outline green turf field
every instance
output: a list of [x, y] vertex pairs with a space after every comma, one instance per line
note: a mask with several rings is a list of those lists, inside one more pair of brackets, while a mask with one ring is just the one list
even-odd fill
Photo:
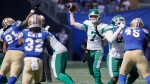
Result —
[[[89, 76], [88, 69], [86, 63], [78, 62], [71, 62], [69, 61], [67, 66], [66, 73], [71, 76], [75, 83], [76, 84], [94, 84], [94, 80], [90, 74]], [[101, 67], [102, 79], [103, 83], [106, 84], [107, 84], [107, 83], [110, 79], [109, 74], [108, 76], [108, 71], [106, 66], [106, 62], [103, 62]], [[141, 74], [139, 78], [138, 78], [134, 84], [146, 84], [145, 80], [142, 76]], [[52, 77], [52, 83], [49, 84], [51, 84], [65, 84], [57, 80], [53, 77], [53, 74]], [[21, 84], [21, 79], [20, 76], [16, 84]], [[43, 83], [41, 84], [48, 84], [48, 83], [41, 82]]]

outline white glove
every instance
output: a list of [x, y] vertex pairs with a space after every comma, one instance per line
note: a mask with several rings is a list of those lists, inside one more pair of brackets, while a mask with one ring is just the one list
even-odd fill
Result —
[[121, 21], [119, 25], [119, 28], [123, 29], [125, 27], [125, 23], [124, 23]]
[[46, 30], [47, 32], [50, 27], [48, 24], [45, 28], [45, 32]]

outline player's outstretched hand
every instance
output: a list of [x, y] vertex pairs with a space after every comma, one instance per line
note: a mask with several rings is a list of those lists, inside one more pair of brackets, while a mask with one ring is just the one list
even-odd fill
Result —
[[124, 23], [121, 21], [119, 25], [119, 28], [124, 28], [125, 27], [125, 23]]
[[40, 3], [38, 2], [33, 2], [35, 3], [31, 3], [31, 10], [35, 10], [35, 11], [40, 7]]

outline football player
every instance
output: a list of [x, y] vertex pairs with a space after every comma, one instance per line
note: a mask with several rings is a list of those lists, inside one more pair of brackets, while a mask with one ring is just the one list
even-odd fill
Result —
[[[0, 67], [1, 67], [4, 57], [3, 50], [2, 51], [3, 45], [3, 40], [0, 38]], [[3, 79], [2, 84], [4, 84], [8, 82], [7, 79], [6, 75]], [[1, 28], [0, 31], [0, 36], [1, 38], [1, 36], [3, 32], [3, 29], [5, 28]]]
[[[5, 55], [0, 71], [0, 84], [2, 81], [4, 76], [10, 71], [10, 77], [8, 81], [8, 84], [14, 84], [17, 80], [18, 75], [19, 75], [23, 65], [23, 58], [24, 56], [23, 47], [18, 45], [18, 34], [22, 31], [23, 27], [24, 26], [25, 26], [28, 20], [28, 19], [35, 11], [39, 6], [39, 4], [37, 1], [36, 4], [35, 2], [33, 6], [32, 4], [32, 8], [30, 12], [26, 18], [23, 22], [19, 21], [15, 21], [15, 20], [9, 17], [3, 19], [2, 23], [3, 29], [4, 27], [3, 31], [4, 31], [1, 37], [3, 40], [4, 41], [3, 46], [3, 51], [5, 54]], [[11, 68], [11, 72], [10, 70]]]
[[143, 21], [141, 20], [143, 19], [138, 18], [134, 18], [130, 24], [130, 27], [128, 27], [124, 29], [123, 28], [122, 35], [121, 33], [118, 37], [118, 39], [123, 38], [125, 44], [124, 45], [124, 51], [125, 51], [122, 64], [121, 67], [119, 77], [119, 83], [121, 84], [125, 84], [126, 78], [126, 77], [133, 67], [134, 66], [136, 65], [137, 67], [141, 72], [143, 76], [146, 80], [147, 84], [150, 84], [150, 71], [147, 60], [146, 59], [144, 55], [144, 52], [147, 46], [148, 39], [147, 35], [148, 37], [148, 31], [142, 29], [144, 25]]
[[[89, 73], [93, 76], [95, 80], [95, 84], [102, 84], [101, 77], [100, 66], [102, 61], [103, 55], [103, 43], [104, 35], [103, 35], [105, 28], [107, 28], [108, 25], [103, 23], [99, 23], [99, 21], [101, 18], [101, 13], [97, 10], [99, 9], [92, 9], [89, 13], [88, 18], [89, 16], [89, 20], [85, 20], [83, 23], [75, 22], [74, 16], [74, 12], [69, 11], [70, 13], [70, 24], [75, 27], [81, 30], [84, 30], [87, 34], [88, 39], [87, 42], [87, 49], [88, 51], [87, 62], [89, 70]], [[101, 36], [97, 35], [96, 31], [97, 29], [100, 34], [100, 35]]]
[[[67, 48], [56, 39], [54, 35], [49, 32], [47, 28], [45, 28], [45, 32], [46, 31], [50, 33], [50, 42], [51, 47], [53, 50], [54, 51], [52, 57], [51, 63], [51, 67], [53, 71], [54, 77], [59, 80], [65, 83], [66, 84], [74, 84], [74, 82], [70, 76], [65, 73], [67, 62], [68, 57], [68, 53]], [[49, 50], [51, 50], [46, 49], [50, 52]]]
[[41, 30], [42, 24], [41, 18], [39, 17], [40, 16], [35, 14], [31, 16], [28, 21], [28, 27], [29, 25], [28, 29], [23, 30], [21, 34], [21, 37], [19, 41], [19, 45], [23, 44], [24, 48], [25, 55], [24, 60], [24, 67], [23, 71], [22, 84], [31, 84], [33, 79], [36, 84], [40, 84], [40, 82], [43, 66], [43, 52], [46, 46], [49, 47], [50, 47], [49, 42], [50, 37], [49, 33]]
[[[118, 79], [119, 73], [119, 69], [122, 63], [124, 51], [124, 43], [121, 39], [120, 42], [117, 38], [118, 35], [124, 27], [126, 22], [125, 21], [124, 17], [121, 16], [121, 15], [117, 15], [113, 17], [111, 23], [108, 27], [109, 28], [105, 29], [105, 38], [107, 39], [109, 46], [109, 52], [107, 56], [107, 65], [110, 77], [111, 77], [111, 80], [106, 84], [116, 84]], [[134, 66], [130, 72], [129, 74], [131, 75], [129, 76], [126, 84], [132, 84], [139, 76], [138, 72], [136, 67]]]

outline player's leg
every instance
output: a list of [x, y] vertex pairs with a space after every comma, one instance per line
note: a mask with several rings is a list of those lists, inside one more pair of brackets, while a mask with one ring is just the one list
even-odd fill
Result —
[[134, 53], [130, 51], [126, 51], [124, 54], [123, 60], [120, 71], [119, 76], [118, 80], [119, 78], [119, 84], [125, 84], [126, 80], [126, 77], [127, 75], [131, 70], [135, 64], [136, 63], [132, 60], [134, 59], [132, 54]]
[[24, 65], [22, 79], [22, 84], [32, 84], [33, 76], [34, 78], [34, 73], [31, 68], [31, 62], [32, 64], [31, 60], [27, 59], [29, 60], [24, 60]]
[[113, 58], [112, 56], [108, 54], [107, 59], [107, 65], [110, 77], [111, 77], [111, 80], [106, 84], [116, 84], [118, 80], [119, 72], [119, 68], [122, 62], [122, 59]]
[[43, 63], [43, 61], [42, 60], [38, 60], [38, 68], [39, 68], [36, 72], [35, 70], [34, 77], [34, 81], [36, 84], [42, 82], [40, 80], [42, 75]]
[[[8, 81], [7, 82], [7, 77], [5, 75], [2, 82], [2, 84], [6, 84]], [[0, 59], [0, 67], [1, 67], [4, 57], [3, 57], [1, 58]]]
[[44, 69], [46, 74], [45, 77], [47, 80], [47, 82], [52, 82], [51, 73], [49, 59], [50, 61], [50, 56], [49, 55], [45, 53], [43, 56], [44, 63], [43, 61], [44, 65], [43, 63], [45, 69]]
[[146, 79], [147, 83], [148, 84], [150, 84], [150, 71], [147, 60], [146, 59], [143, 53], [143, 51], [139, 50], [137, 50], [135, 51], [136, 55], [135, 56], [137, 68], [140, 70], [144, 78]]
[[94, 77], [93, 67], [94, 61], [94, 55], [92, 55], [92, 51], [90, 50], [89, 49], [89, 53], [87, 57], [87, 63], [90, 75], [92, 75]]
[[0, 82], [2, 82], [5, 75], [10, 71], [11, 61], [11, 56], [12, 52], [10, 51], [11, 50], [7, 51], [3, 60], [2, 65], [0, 71]]
[[[103, 84], [101, 80], [101, 75], [100, 68], [102, 61], [103, 55], [103, 51], [99, 50], [95, 50], [97, 51], [93, 51], [94, 57], [93, 71], [94, 72], [95, 84]], [[91, 52], [91, 54], [92, 54], [92, 53]]]
[[64, 52], [60, 54], [56, 54], [55, 56], [55, 53], [52, 57], [52, 59], [51, 64], [54, 76], [54, 77], [58, 79], [66, 84], [74, 84], [74, 83], [71, 78], [70, 76], [66, 75], [64, 70], [66, 70], [64, 68], [66, 67], [66, 63], [68, 56], [68, 52]]
[[8, 84], [15, 84], [15, 82], [16, 82], [21, 70], [23, 66], [23, 62], [24, 54], [22, 51], [17, 51], [13, 50], [12, 53], [13, 51], [12, 58], [13, 56], [11, 67], [10, 74], [10, 78], [8, 80]]
[[136, 66], [135, 65], [129, 73], [130, 75], [128, 78], [126, 82], [126, 84], [133, 84], [133, 83], [139, 76], [138, 70]]

